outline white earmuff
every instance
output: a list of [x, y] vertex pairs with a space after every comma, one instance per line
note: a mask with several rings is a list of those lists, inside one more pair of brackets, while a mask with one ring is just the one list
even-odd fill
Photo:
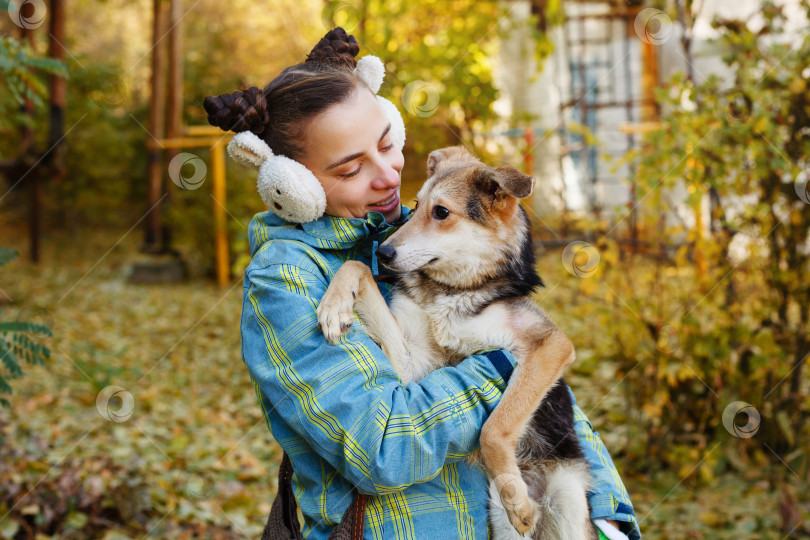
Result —
[[[385, 69], [383, 62], [376, 56], [368, 55], [361, 58], [357, 63], [355, 68], [355, 72], [360, 79], [370, 88], [375, 95], [378, 93], [384, 79]], [[391, 131], [392, 141], [400, 150], [404, 147], [405, 137], [405, 128], [402, 116], [394, 104], [389, 100], [381, 96], [377, 95], [377, 99], [382, 107], [387, 118], [391, 124]]]
[[299, 162], [286, 157], [278, 155], [267, 161], [261, 166], [258, 176], [258, 190], [264, 202], [272, 212], [288, 221], [298, 223], [306, 223], [317, 219], [322, 216], [326, 208], [326, 195], [321, 184], [311, 171]]
[[367, 55], [358, 60], [355, 70], [355, 74], [369, 87], [374, 94], [378, 93], [383, 81], [385, 73], [385, 68], [383, 63], [378, 57], [371, 55]]
[[228, 154], [237, 161], [247, 166], [251, 166], [257, 168], [264, 162], [273, 156], [272, 151], [267, 144], [252, 132], [247, 131], [239, 133], [232, 138], [227, 148]]
[[392, 142], [396, 145], [399, 150], [403, 150], [405, 139], [405, 126], [402, 116], [394, 104], [390, 100], [378, 95], [376, 97], [391, 125], [390, 133]]
[[257, 183], [259, 193], [263, 201], [273, 213], [290, 222], [305, 223], [315, 220], [322, 216], [326, 208], [326, 195], [320, 183], [311, 171], [302, 164], [284, 156], [274, 155], [268, 145], [256, 135], [249, 131], [236, 134], [228, 145], [228, 153], [239, 162], [259, 169]]

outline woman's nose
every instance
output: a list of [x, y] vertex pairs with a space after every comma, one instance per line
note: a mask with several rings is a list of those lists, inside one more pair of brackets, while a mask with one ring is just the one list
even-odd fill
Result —
[[389, 189], [396, 188], [400, 183], [400, 176], [399, 172], [388, 164], [380, 166], [372, 183], [372, 187], [376, 189]]

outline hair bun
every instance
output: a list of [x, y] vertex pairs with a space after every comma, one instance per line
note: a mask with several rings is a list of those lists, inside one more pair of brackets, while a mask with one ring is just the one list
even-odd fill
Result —
[[203, 104], [208, 116], [209, 123], [226, 131], [242, 132], [249, 131], [257, 135], [261, 135], [269, 121], [269, 113], [265, 97], [257, 87], [251, 87], [244, 91], [238, 91], [218, 96], [210, 96], [205, 99]]
[[348, 35], [344, 29], [340, 27], [336, 27], [328, 32], [315, 46], [307, 56], [306, 62], [311, 62], [328, 63], [340, 65], [352, 68], [356, 66], [357, 62], [355, 58], [359, 51], [359, 46], [354, 36]]

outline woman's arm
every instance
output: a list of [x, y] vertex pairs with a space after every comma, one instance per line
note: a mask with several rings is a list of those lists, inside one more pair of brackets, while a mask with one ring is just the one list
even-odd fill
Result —
[[618, 522], [618, 528], [632, 540], [637, 540], [641, 538], [638, 522], [628, 494], [610, 455], [598, 434], [593, 429], [587, 417], [576, 404], [575, 397], [569, 386], [569, 391], [574, 409], [575, 428], [580, 445], [590, 466], [590, 471], [593, 478], [593, 485], [588, 497], [591, 508], [591, 519], [601, 519]]
[[462, 459], [478, 447], [480, 428], [499, 400], [514, 366], [514, 357], [502, 351], [472, 356], [454, 368], [436, 370], [419, 382], [404, 387], [379, 347], [370, 340], [358, 322], [338, 344], [330, 346], [318, 328], [316, 308], [328, 284], [323, 276], [296, 266], [273, 264], [250, 270], [245, 282], [242, 322], [242, 354], [253, 380], [272, 403], [280, 417], [343, 476], [362, 492], [376, 494], [402, 489], [408, 485], [429, 479], [439, 473], [446, 462]]

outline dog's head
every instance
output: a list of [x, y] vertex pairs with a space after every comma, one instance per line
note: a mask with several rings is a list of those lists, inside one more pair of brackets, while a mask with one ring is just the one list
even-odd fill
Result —
[[433, 151], [428, 158], [428, 179], [418, 193], [415, 213], [404, 226], [379, 247], [378, 256], [383, 264], [395, 271], [404, 272], [422, 270], [433, 279], [454, 286], [473, 286], [483, 277], [491, 276], [503, 259], [513, 253], [518, 253], [529, 226], [517, 200], [531, 195], [535, 179], [510, 166], [496, 168], [484, 164], [462, 147], [456, 146]]

